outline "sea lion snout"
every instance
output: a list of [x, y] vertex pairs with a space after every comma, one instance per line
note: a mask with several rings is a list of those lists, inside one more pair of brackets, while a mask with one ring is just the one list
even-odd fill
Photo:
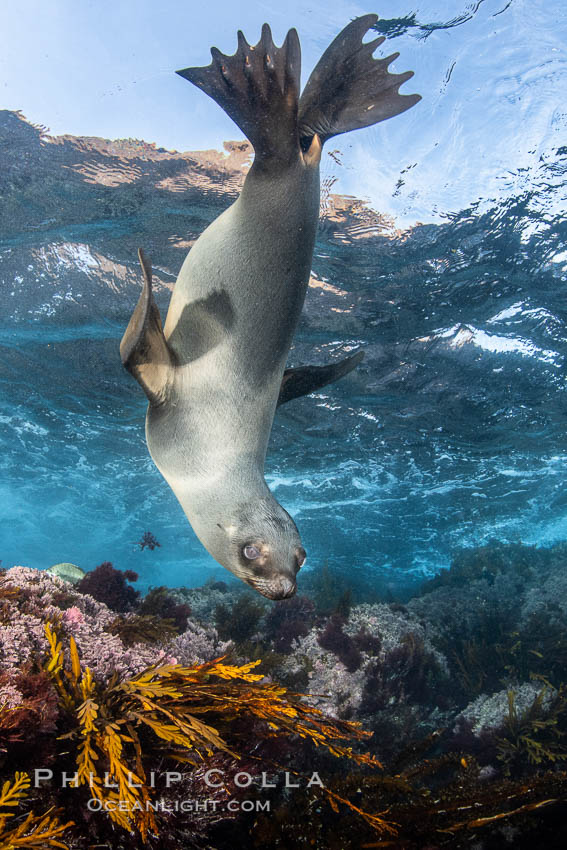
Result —
[[295, 581], [286, 577], [281, 577], [266, 589], [265, 595], [274, 600], [277, 601], [290, 598], [296, 593], [297, 585]]
[[288, 574], [281, 574], [272, 576], [268, 578], [259, 580], [255, 577], [243, 577], [245, 581], [259, 593], [269, 599], [276, 601], [287, 599], [295, 595], [297, 588], [296, 579]]

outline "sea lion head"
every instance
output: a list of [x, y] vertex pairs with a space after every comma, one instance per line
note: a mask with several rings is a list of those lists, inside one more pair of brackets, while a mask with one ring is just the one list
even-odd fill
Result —
[[297, 588], [296, 575], [307, 558], [297, 528], [292, 518], [273, 498], [258, 498], [240, 506], [228, 523], [217, 523], [220, 533], [215, 537], [221, 545], [213, 555], [222, 565], [265, 597], [274, 600], [288, 599], [295, 594]]
[[[257, 464], [245, 457], [229, 464], [224, 457], [221, 464], [214, 458], [200, 456], [192, 440], [179, 437], [187, 427], [185, 420], [187, 415], [182, 405], [166, 404], [149, 408], [146, 429], [146, 435], [152, 458], [177, 497], [196, 535], [212, 557], [225, 568], [268, 599], [281, 600], [293, 596], [297, 588], [296, 575], [307, 558], [297, 528], [292, 518], [274, 498], [257, 468]], [[191, 438], [195, 435], [195, 422], [191, 422]]]

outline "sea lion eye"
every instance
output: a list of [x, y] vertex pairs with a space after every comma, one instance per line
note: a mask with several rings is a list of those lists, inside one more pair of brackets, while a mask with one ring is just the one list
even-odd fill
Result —
[[296, 554], [297, 562], [297, 566], [299, 570], [302, 567], [306, 560], [306, 553], [305, 551], [302, 547], [297, 550], [297, 556]]
[[244, 557], [248, 560], [254, 560], [261, 556], [260, 550], [256, 546], [252, 545], [246, 545], [243, 550]]

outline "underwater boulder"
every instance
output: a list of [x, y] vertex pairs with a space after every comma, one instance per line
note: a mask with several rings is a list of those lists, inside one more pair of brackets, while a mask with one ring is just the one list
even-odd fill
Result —
[[63, 562], [51, 566], [46, 571], [46, 572], [72, 584], [77, 584], [85, 577], [85, 571], [76, 565], [67, 562]]

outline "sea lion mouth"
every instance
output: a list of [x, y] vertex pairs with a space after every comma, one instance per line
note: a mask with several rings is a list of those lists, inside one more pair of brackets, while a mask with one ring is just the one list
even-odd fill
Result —
[[296, 582], [286, 577], [274, 580], [261, 582], [248, 579], [247, 583], [265, 597], [275, 601], [278, 601], [290, 598], [296, 593], [297, 587]]

